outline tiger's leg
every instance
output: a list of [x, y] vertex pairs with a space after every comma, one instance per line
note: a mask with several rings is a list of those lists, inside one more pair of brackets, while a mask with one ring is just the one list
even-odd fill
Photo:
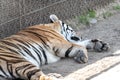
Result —
[[88, 57], [86, 48], [82, 46], [80, 46], [76, 44], [71, 43], [67, 41], [66, 43], [62, 43], [62, 42], [59, 44], [57, 43], [58, 46], [54, 47], [53, 51], [54, 51], [57, 56], [62, 57], [73, 57], [75, 60], [76, 61], [80, 63], [86, 63], [88, 61]]
[[39, 68], [27, 61], [21, 58], [20, 60], [20, 57], [17, 57], [17, 59], [15, 59], [15, 56], [8, 59], [6, 56], [4, 59], [4, 61], [2, 57], [0, 57], [0, 69], [3, 71], [0, 71], [0, 76], [1, 76], [0, 80], [2, 77], [5, 78], [6, 80], [10, 80], [13, 79], [11, 80], [18, 78], [26, 80], [57, 80], [57, 79], [53, 77], [49, 77], [43, 74], [43, 72], [39, 69], [41, 68]]
[[96, 39], [91, 39], [89, 40], [84, 40], [79, 42], [78, 45], [82, 45], [82, 46], [86, 47], [87, 50], [93, 50], [98, 52], [107, 51], [110, 47], [108, 46], [110, 45], [100, 40]]
[[[56, 78], [54, 76], [48, 76], [44, 74], [39, 68], [37, 68], [37, 67], [31, 64], [29, 64], [28, 62], [27, 63], [26, 62], [23, 62], [22, 64], [25, 64], [21, 66], [18, 66], [19, 64], [17, 64], [17, 66], [15, 67], [16, 74], [19, 75], [22, 78], [26, 80], [27, 79], [27, 80], [60, 80]], [[28, 64], [29, 66], [27, 66]], [[20, 64], [21, 65], [21, 64]], [[17, 67], [17, 68], [16, 67]], [[23, 68], [24, 67], [24, 68]]]

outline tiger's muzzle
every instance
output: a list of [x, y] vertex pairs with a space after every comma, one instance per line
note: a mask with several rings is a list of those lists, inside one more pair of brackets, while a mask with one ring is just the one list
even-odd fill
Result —
[[84, 63], [88, 62], [88, 58], [87, 53], [83, 52], [85, 51], [79, 50], [74, 58], [76, 62], [80, 63]]

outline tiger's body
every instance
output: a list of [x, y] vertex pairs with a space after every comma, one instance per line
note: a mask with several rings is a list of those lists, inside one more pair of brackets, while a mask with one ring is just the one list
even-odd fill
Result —
[[42, 24], [34, 26], [29, 27], [23, 30], [22, 30], [16, 34], [6, 38], [0, 41], [0, 79], [14, 79], [19, 78], [27, 80], [58, 80], [58, 79], [51, 77], [46, 76], [41, 70], [41, 66], [45, 64], [52, 63], [57, 61], [60, 60], [61, 57], [73, 57], [77, 62], [81, 63], [85, 63], [88, 61], [87, 50], [86, 48], [95, 49], [93, 50], [102, 51], [107, 50], [108, 48], [107, 44], [95, 39], [96, 40], [90, 40], [82, 41], [77, 37], [75, 35], [73, 31], [70, 27], [63, 23], [54, 15], [53, 16], [52, 14], [51, 19], [53, 22], [54, 23], [46, 24]]

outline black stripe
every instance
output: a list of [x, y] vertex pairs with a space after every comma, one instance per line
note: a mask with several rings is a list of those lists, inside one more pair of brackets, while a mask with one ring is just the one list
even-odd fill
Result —
[[10, 64], [7, 62], [6, 61], [8, 71], [9, 73], [12, 77], [13, 78], [15, 78], [13, 71], [12, 64]]
[[42, 47], [40, 47], [42, 50], [43, 55], [45, 59], [45, 64], [48, 64], [48, 62], [46, 54]]
[[23, 65], [19, 67], [18, 66], [15, 70], [15, 74], [16, 72], [17, 76], [21, 76], [19, 72], [18, 74], [19, 70], [24, 70], [24, 68], [32, 64], [25, 64], [27, 65]]
[[42, 42], [42, 44], [45, 44], [43, 45], [45, 48], [50, 47], [46, 44], [45, 40], [42, 39], [42, 37], [46, 39], [48, 41], [50, 41], [46, 38], [48, 37], [45, 37], [37, 33], [30, 31], [25, 31], [32, 34], [39, 38]]
[[0, 56], [0, 59], [5, 60], [3, 61], [9, 62], [15, 64], [21, 62], [26, 62], [20, 59], [11, 60], [3, 58]]
[[[3, 56], [9, 58], [21, 59], [23, 58], [18, 57], [20, 56], [8, 55], [4, 54], [0, 54], [0, 56]], [[10, 53], [8, 52], [3, 52], [6, 53]]]
[[[40, 55], [41, 53], [38, 49], [33, 46], [34, 45], [28, 44], [31, 46], [32, 46], [33, 49], [37, 55], [40, 61], [40, 65], [42, 65], [42, 60], [41, 57], [43, 56]], [[36, 44], [36, 45], [40, 46], [37, 44]], [[40, 48], [40, 50], [41, 50], [41, 49]], [[39, 63], [38, 62], [38, 64], [39, 64]]]
[[56, 56], [59, 51], [59, 49], [57, 49], [55, 50]]
[[[49, 39], [47, 39], [48, 38], [48, 36], [52, 38], [54, 38], [57, 37], [59, 40], [61, 40], [61, 38], [60, 35], [58, 35], [58, 33], [54, 29], [50, 29], [50, 30], [48, 29], [48, 30], [43, 30], [43, 29], [35, 29], [35, 30], [37, 30], [37, 31], [43, 31], [43, 32], [50, 33], [48, 34], [49, 35], [45, 34], [45, 35], [41, 35], [39, 34], [40, 32], [39, 33], [36, 33], [35, 31], [33, 31], [34, 30], [34, 28], [28, 28], [28, 30], [25, 30], [25, 32], [28, 32], [33, 34], [38, 34], [36, 35], [38, 37], [38, 36], [41, 36], [38, 38], [42, 37], [45, 38], [46, 40], [49, 41]], [[55, 35], [54, 36], [50, 36], [49, 34]], [[54, 36], [56, 36], [54, 37]]]
[[[51, 30], [48, 29], [47, 31], [46, 29], [38, 29], [38, 28], [29, 28], [27, 30], [24, 31], [27, 32], [28, 31], [28, 32], [33, 32], [33, 30], [37, 30], [37, 31], [43, 31], [43, 32], [47, 32], [54, 35], [54, 36], [59, 37], [57, 34], [55, 34], [57, 32], [54, 29], [51, 29]], [[29, 31], [28, 30], [29, 30]], [[31, 31], [30, 30], [31, 30]], [[34, 33], [35, 33], [35, 32]], [[40, 35], [40, 34], [39, 34]]]
[[[13, 39], [25, 45], [25, 46], [30, 47], [31, 46], [33, 47], [34, 51], [36, 51], [36, 52], [40, 50], [38, 50], [33, 45], [27, 42], [26, 43], [18, 39]], [[35, 34], [37, 37], [39, 37], [42, 41], [43, 42], [43, 45], [45, 48], [50, 47], [45, 43], [45, 41], [41, 38], [41, 35], [38, 34], [37, 33], [32, 33], [32, 34]], [[44, 56], [45, 59], [45, 62], [47, 64], [47, 56], [45, 55], [45, 52], [43, 49], [40, 45], [36, 43], [40, 47], [40, 49], [42, 52]], [[29, 54], [37, 61], [36, 58], [32, 54], [30, 54], [31, 52], [28, 50], [23, 46], [21, 44], [22, 48], [24, 48], [25, 52], [29, 53]], [[38, 53], [36, 53], [38, 56], [42, 65], [42, 59], [41, 59], [41, 56], [38, 55]], [[21, 52], [22, 54], [25, 55]], [[35, 43], [34, 41], [33, 43]], [[31, 32], [30, 33], [31, 33]], [[42, 36], [43, 37], [43, 36]], [[46, 46], [47, 46], [47, 47]], [[37, 51], [36, 51], [37, 50]], [[40, 54], [40, 53], [39, 53]]]
[[20, 32], [15, 35], [22, 36], [26, 36], [28, 35]]
[[20, 43], [21, 43], [30, 48], [30, 46], [26, 43], [24, 43], [26, 42], [21, 40], [14, 38], [16, 39], [12, 38], [15, 40], [19, 42]]
[[103, 43], [101, 40], [100, 42], [102, 45], [101, 49], [100, 47], [101, 51], [105, 49], [104, 48], [106, 45], [106, 43]]
[[[37, 61], [36, 59], [31, 52], [32, 51], [28, 51], [30, 50], [25, 47], [25, 46], [18, 44], [25, 52], [26, 53], [32, 57], [33, 59]], [[23, 54], [25, 53], [20, 52]]]
[[9, 59], [10, 58], [6, 59], [0, 56], [0, 59], [5, 61], [8, 62], [15, 64], [21, 62], [25, 62], [24, 59], [20, 58], [22, 59], [13, 59], [9, 60]]
[[79, 37], [73, 36], [70, 38], [75, 41], [79, 41], [80, 40]]
[[71, 46], [65, 53], [65, 57], [69, 57], [69, 54], [73, 48], [73, 46]]
[[47, 56], [43, 48], [39, 45], [39, 47], [42, 52], [45, 59], [45, 64], [48, 64]]
[[0, 77], [4, 77], [3, 78], [6, 76], [0, 75]]
[[8, 76], [1, 66], [0, 67], [0, 71], [3, 72], [4, 75], [7, 76]]
[[19, 47], [13, 43], [12, 42], [4, 41], [0, 41], [3, 43], [12, 47], [19, 49]]
[[64, 24], [63, 22], [62, 25], [63, 31], [66, 31], [65, 28], [64, 26], [63, 28]]
[[36, 70], [29, 71], [27, 74], [28, 79], [31, 80], [32, 75], [33, 76], [38, 72], [40, 72], [40, 69], [36, 69]]
[[55, 52], [56, 56], [57, 54], [59, 51], [60, 50], [55, 48], [57, 47], [53, 47], [53, 51]]
[[18, 53], [19, 54], [17, 51], [7, 47], [2, 45], [0, 45], [0, 47], [8, 50], [11, 52]]
[[8, 60], [0, 56], [0, 59], [7, 62]]
[[30, 70], [28, 69], [35, 67], [34, 65], [30, 65], [26, 68], [25, 68], [23, 72], [22, 71], [23, 75], [25, 75], [26, 70]]
[[69, 25], [65, 25], [67, 26], [66, 31], [69, 30], [70, 30], [68, 26]]

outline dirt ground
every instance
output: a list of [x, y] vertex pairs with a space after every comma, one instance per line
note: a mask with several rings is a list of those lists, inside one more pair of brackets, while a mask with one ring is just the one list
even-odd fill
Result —
[[116, 54], [116, 53], [120, 54], [120, 13], [119, 11], [113, 15], [112, 16], [107, 18], [108, 19], [103, 19], [99, 21], [94, 25], [89, 27], [83, 28], [79, 28], [81, 29], [77, 31], [78, 34], [83, 36], [84, 38], [89, 39], [93, 39], [97, 38], [102, 40], [110, 44], [110, 50], [107, 52], [100, 52], [102, 53], [96, 52], [88, 52], [89, 59], [88, 63], [82, 64], [77, 63], [72, 59], [63, 59], [56, 63], [51, 64], [43, 66], [42, 68], [44, 73], [48, 74], [49, 73], [58, 73], [67, 78], [68, 77], [74, 78], [74, 80], [89, 80], [98, 75], [111, 68], [120, 63], [120, 56]]

